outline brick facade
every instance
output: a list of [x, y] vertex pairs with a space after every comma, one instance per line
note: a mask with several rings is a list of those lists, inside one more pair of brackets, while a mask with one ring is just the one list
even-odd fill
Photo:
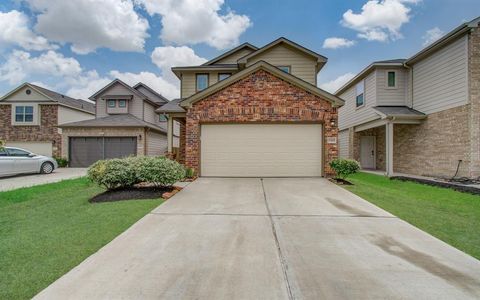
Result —
[[[325, 137], [337, 137], [338, 132], [337, 111], [330, 102], [282, 80], [263, 70], [259, 70], [221, 90], [195, 103], [188, 110], [186, 116], [185, 164], [198, 171], [200, 164], [200, 127], [202, 123], [267, 123], [278, 122], [301, 123], [322, 123]], [[337, 157], [337, 144], [329, 144], [324, 141], [324, 173], [328, 176], [334, 174], [327, 163]]]
[[470, 168], [470, 173], [471, 177], [480, 177], [480, 28], [477, 27], [472, 30], [469, 37], [469, 53], [468, 57], [469, 61], [469, 79], [470, 101], [471, 106], [469, 119], [470, 121], [470, 159], [471, 163]]
[[[74, 127], [70, 128], [66, 127], [67, 128], [63, 128], [62, 137], [62, 141], [63, 147], [62, 156], [69, 159], [68, 155], [69, 149], [69, 138], [72, 137], [131, 137], [137, 137], [137, 156], [145, 155], [145, 148], [146, 135], [145, 128], [123, 128], [119, 127], [111, 128], [98, 128], [78, 127]], [[140, 134], [142, 137], [141, 141], [139, 138]]]
[[0, 107], [0, 139], [5, 141], [28, 142], [52, 142], [52, 148], [53, 156], [61, 156], [62, 150], [62, 138], [57, 126], [58, 122], [58, 105], [39, 105], [39, 125], [30, 125], [26, 126], [12, 125], [12, 105], [6, 104], [2, 104]]

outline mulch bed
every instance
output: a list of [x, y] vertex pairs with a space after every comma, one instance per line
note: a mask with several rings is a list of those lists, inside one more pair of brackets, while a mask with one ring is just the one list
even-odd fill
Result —
[[352, 183], [346, 180], [338, 178], [331, 178], [328, 180], [336, 184], [341, 185], [353, 185]]
[[476, 195], [480, 195], [480, 189], [474, 187], [470, 187], [465, 185], [461, 185], [453, 183], [441, 181], [431, 180], [419, 178], [406, 177], [402, 176], [394, 176], [389, 179], [395, 180], [406, 181], [414, 182], [427, 185], [452, 189], [461, 192], [468, 193]]
[[173, 187], [156, 187], [149, 186], [145, 187], [135, 187], [120, 189], [113, 190], [102, 193], [95, 196], [88, 201], [92, 203], [110, 202], [126, 200], [131, 200], [152, 199], [161, 198], [166, 193], [172, 193], [173, 191], [177, 191], [177, 189]]

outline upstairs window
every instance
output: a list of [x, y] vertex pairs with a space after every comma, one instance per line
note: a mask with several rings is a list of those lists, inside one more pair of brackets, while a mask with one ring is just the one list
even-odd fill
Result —
[[126, 100], [118, 100], [118, 107], [121, 108], [125, 108], [126, 106]]
[[219, 73], [218, 76], [218, 81], [221, 81], [231, 76], [231, 73]]
[[278, 68], [284, 72], [286, 73], [290, 73], [290, 66], [277, 66], [277, 68]]
[[364, 105], [364, 100], [365, 102], [364, 95], [364, 86], [365, 84], [363, 80], [357, 84], [356, 87], [356, 107], [360, 107]]
[[34, 112], [33, 106], [15, 106], [15, 122], [18, 123], [32, 123], [33, 121], [33, 110]]
[[201, 91], [207, 88], [208, 87], [209, 75], [207, 74], [196, 74], [196, 92]]
[[111, 108], [115, 108], [116, 106], [116, 100], [108, 100], [108, 107]]
[[387, 74], [387, 87], [390, 88], [395, 88], [396, 86], [396, 72], [394, 71], [388, 71]]
[[160, 115], [159, 116], [159, 122], [164, 122], [168, 121], [168, 119], [166, 115], [162, 114]]

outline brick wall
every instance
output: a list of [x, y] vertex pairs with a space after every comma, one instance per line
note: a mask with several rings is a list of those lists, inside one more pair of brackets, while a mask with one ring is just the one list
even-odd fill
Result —
[[428, 115], [427, 119], [418, 125], [406, 125], [394, 124], [394, 172], [431, 176], [443, 176], [450, 177], [454, 175], [459, 160], [463, 161], [460, 168], [459, 176], [470, 176], [470, 157], [469, 148], [470, 136], [468, 128], [469, 121], [470, 105], [466, 105], [454, 108]]
[[11, 118], [12, 116], [11, 105], [4, 105], [0, 105], [0, 139], [8, 141], [35, 142], [52, 142], [53, 154], [55, 156], [61, 156], [62, 151], [61, 136], [58, 132], [57, 124], [58, 124], [58, 105], [39, 105], [40, 114], [39, 123], [41, 125], [27, 126], [19, 126], [17, 125], [13, 126]]
[[[137, 156], [145, 155], [145, 142], [146, 136], [144, 128], [91, 128], [85, 127], [83, 128], [63, 128], [62, 133], [62, 141], [63, 147], [62, 156], [68, 158], [69, 142], [69, 137], [99, 137], [103, 136], [108, 137], [137, 137]], [[142, 140], [138, 140], [138, 138], [141, 134]]]
[[[323, 123], [325, 137], [337, 137], [338, 132], [337, 123], [337, 109], [333, 108], [330, 102], [303, 90], [282, 80], [263, 70], [259, 70], [204, 99], [195, 103], [187, 110], [186, 127], [185, 164], [198, 171], [200, 163], [200, 141], [199, 136], [201, 123], [217, 122], [236, 123], [285, 122], [316, 122]], [[337, 157], [337, 144], [325, 144], [324, 154], [325, 160], [324, 167], [325, 175], [329, 176], [333, 174], [327, 163]], [[335, 120], [335, 125], [331, 125], [331, 119]]]
[[480, 28], [474, 28], [469, 37], [469, 73], [470, 103], [471, 107], [469, 119], [470, 119], [470, 158], [471, 162], [470, 169], [470, 177], [480, 177]]

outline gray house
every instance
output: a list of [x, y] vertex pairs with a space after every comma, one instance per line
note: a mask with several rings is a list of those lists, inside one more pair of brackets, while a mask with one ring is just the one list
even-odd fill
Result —
[[[132, 87], [118, 79], [116, 79], [93, 95], [89, 99], [95, 102], [95, 119], [59, 125], [62, 129], [62, 156], [68, 158], [71, 167], [86, 167], [98, 160], [133, 155], [164, 155], [167, 149], [167, 118], [163, 115], [154, 111], [169, 101], [142, 82]], [[178, 145], [178, 136], [174, 142]]]
[[345, 105], [339, 109], [339, 156], [349, 158], [353, 158], [359, 161], [364, 169], [383, 170], [388, 176], [397, 173], [444, 177], [460, 176], [473, 177], [480, 177], [480, 42], [479, 17], [458, 27], [440, 39], [409, 58], [374, 62], [337, 91], [336, 95], [345, 100]]

